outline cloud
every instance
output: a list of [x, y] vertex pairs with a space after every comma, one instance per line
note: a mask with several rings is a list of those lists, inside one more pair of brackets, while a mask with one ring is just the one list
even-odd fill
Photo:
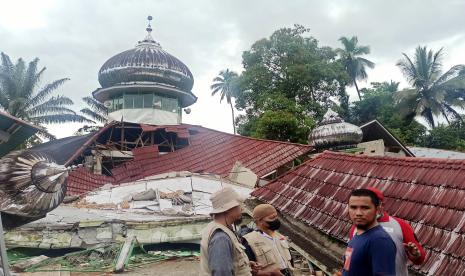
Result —
[[[361, 44], [371, 46], [372, 53], [368, 58], [378, 63], [376, 68], [369, 72], [370, 81], [396, 80], [404, 81], [395, 64], [403, 52], [411, 54], [417, 45], [428, 45], [438, 49], [444, 45], [446, 54], [444, 62], [445, 67], [465, 62], [465, 19], [463, 15], [465, 1], [448, 1], [446, 6], [443, 2], [429, 0], [399, 1], [367, 1], [357, 0], [321, 1], [295, 0], [291, 1], [265, 0], [250, 1], [246, 0], [227, 1], [203, 0], [190, 1], [146, 0], [131, 1], [115, 0], [69, 0], [23, 1], [2, 1], [2, 10], [7, 10], [9, 15], [0, 17], [0, 49], [14, 58], [22, 57], [29, 60], [37, 56], [41, 58], [41, 65], [48, 67], [44, 80], [51, 81], [65, 76], [72, 79], [57, 92], [70, 96], [76, 103], [76, 111], [84, 104], [79, 100], [99, 87], [97, 76], [100, 66], [113, 55], [132, 47], [145, 36], [146, 18], [149, 14], [153, 16], [154, 37], [165, 50], [182, 60], [193, 72], [195, 80], [193, 91], [200, 99], [192, 108], [192, 113], [184, 116], [184, 121], [226, 131], [232, 132], [230, 109], [225, 103], [219, 105], [219, 99], [211, 97], [210, 86], [212, 80], [220, 70], [229, 68], [237, 71], [241, 70], [241, 54], [257, 40], [267, 37], [278, 28], [291, 26], [296, 23], [309, 27], [312, 35], [323, 45], [339, 47], [338, 37], [357, 35]], [[71, 124], [67, 126], [52, 126], [50, 131], [61, 137], [72, 134], [77, 125]]]

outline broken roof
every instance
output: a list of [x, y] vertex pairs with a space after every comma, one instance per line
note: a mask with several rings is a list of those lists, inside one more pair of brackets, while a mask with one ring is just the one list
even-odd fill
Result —
[[409, 150], [413, 152], [417, 157], [435, 158], [454, 159], [465, 159], [465, 152], [462, 152], [447, 150], [433, 148], [415, 147], [409, 147]]
[[428, 253], [426, 263], [413, 269], [428, 275], [461, 275], [465, 273], [465, 200], [465, 184], [465, 160], [431, 159], [403, 157], [377, 157], [345, 154], [326, 151], [314, 159], [309, 160], [300, 166], [253, 192], [252, 195], [273, 205], [282, 212], [296, 218], [334, 238], [343, 242], [347, 240], [351, 223], [347, 215], [347, 200], [351, 191], [356, 188], [372, 186], [382, 190], [385, 196], [385, 208], [390, 214], [409, 221]]
[[51, 248], [90, 247], [102, 243], [108, 243], [120, 241], [125, 237], [134, 235], [141, 244], [146, 244], [200, 240], [200, 232], [211, 220], [209, 215], [212, 209], [210, 195], [226, 186], [232, 188], [243, 197], [248, 197], [252, 189], [218, 177], [182, 172], [161, 175], [142, 180], [114, 186], [109, 185], [89, 193], [81, 199], [70, 204], [63, 204], [51, 212], [44, 218], [24, 225], [9, 232], [5, 238], [8, 245], [12, 247], [28, 247]]
[[[161, 153], [165, 148], [155, 140], [154, 145], [136, 146], [131, 150], [135, 159], [126, 161], [111, 169], [111, 176], [95, 175], [82, 168], [70, 173], [68, 181], [68, 194], [75, 194], [85, 193], [108, 183], [115, 184], [138, 180], [146, 177], [174, 171], [188, 171], [196, 173], [209, 173], [227, 177], [238, 160], [243, 167], [248, 168], [259, 177], [263, 177], [299, 157], [304, 156], [311, 152], [313, 148], [307, 145], [276, 141], [257, 139], [230, 134], [198, 126], [187, 125], [169, 126], [151, 126], [125, 123], [128, 130], [138, 134], [133, 137], [145, 135], [153, 132], [165, 135], [174, 134], [173, 139], [177, 141], [174, 151]], [[66, 164], [71, 164], [86, 152], [94, 142], [101, 145], [110, 140], [119, 141], [118, 131], [111, 131], [111, 127], [125, 127], [114, 123], [86, 137], [84, 142], [74, 154], [66, 156]]]
[[20, 144], [24, 142], [38, 131], [40, 130], [40, 128], [20, 119], [13, 116], [4, 112], [0, 111], [0, 157], [4, 156], [11, 151], [17, 148]]

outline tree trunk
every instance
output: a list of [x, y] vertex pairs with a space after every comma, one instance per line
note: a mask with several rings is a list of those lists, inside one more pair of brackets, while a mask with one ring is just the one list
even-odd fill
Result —
[[355, 79], [353, 79], [354, 85], [358, 94], [359, 100], [360, 102], [361, 100], [361, 95], [357, 84]]
[[234, 108], [232, 104], [232, 100], [230, 103], [230, 105], [232, 114], [232, 118], [233, 128], [234, 134], [236, 134], [235, 119], [234, 112]]

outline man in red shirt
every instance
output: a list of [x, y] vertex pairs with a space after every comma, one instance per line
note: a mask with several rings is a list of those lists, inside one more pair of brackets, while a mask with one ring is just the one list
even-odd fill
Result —
[[[396, 217], [390, 216], [388, 214], [384, 209], [384, 196], [381, 191], [373, 187], [369, 187], [368, 190], [370, 190], [376, 194], [380, 202], [380, 206], [377, 221], [391, 237], [395, 244], [397, 249], [396, 258], [396, 276], [408, 276], [408, 271], [407, 264], [409, 259], [414, 265], [420, 265], [425, 261], [426, 255], [425, 251], [418, 241], [411, 226], [405, 221]], [[356, 232], [356, 227], [352, 226], [348, 239], [352, 239]]]

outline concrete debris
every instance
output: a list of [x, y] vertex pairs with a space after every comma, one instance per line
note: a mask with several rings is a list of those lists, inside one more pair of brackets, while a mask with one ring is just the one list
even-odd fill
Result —
[[127, 238], [126, 239], [120, 252], [113, 271], [116, 273], [120, 273], [124, 271], [125, 266], [128, 264], [129, 258], [132, 252], [132, 249], [136, 240], [137, 239], [133, 236]]
[[68, 204], [80, 199], [80, 197], [76, 195], [72, 196], [67, 196], [63, 199], [63, 203], [66, 204]]
[[135, 201], [145, 201], [157, 199], [157, 194], [155, 190], [153, 189], [149, 189], [149, 190], [137, 193], [137, 194], [132, 195], [132, 200]]
[[118, 206], [116, 204], [112, 203], [102, 203], [98, 204], [94, 202], [89, 202], [84, 198], [72, 204], [72, 206], [79, 208], [99, 209], [106, 210], [113, 210], [118, 208]]
[[18, 272], [22, 272], [26, 270], [26, 269], [35, 265], [49, 258], [49, 257], [42, 255], [35, 257], [21, 261], [17, 262], [11, 267], [13, 271]]

